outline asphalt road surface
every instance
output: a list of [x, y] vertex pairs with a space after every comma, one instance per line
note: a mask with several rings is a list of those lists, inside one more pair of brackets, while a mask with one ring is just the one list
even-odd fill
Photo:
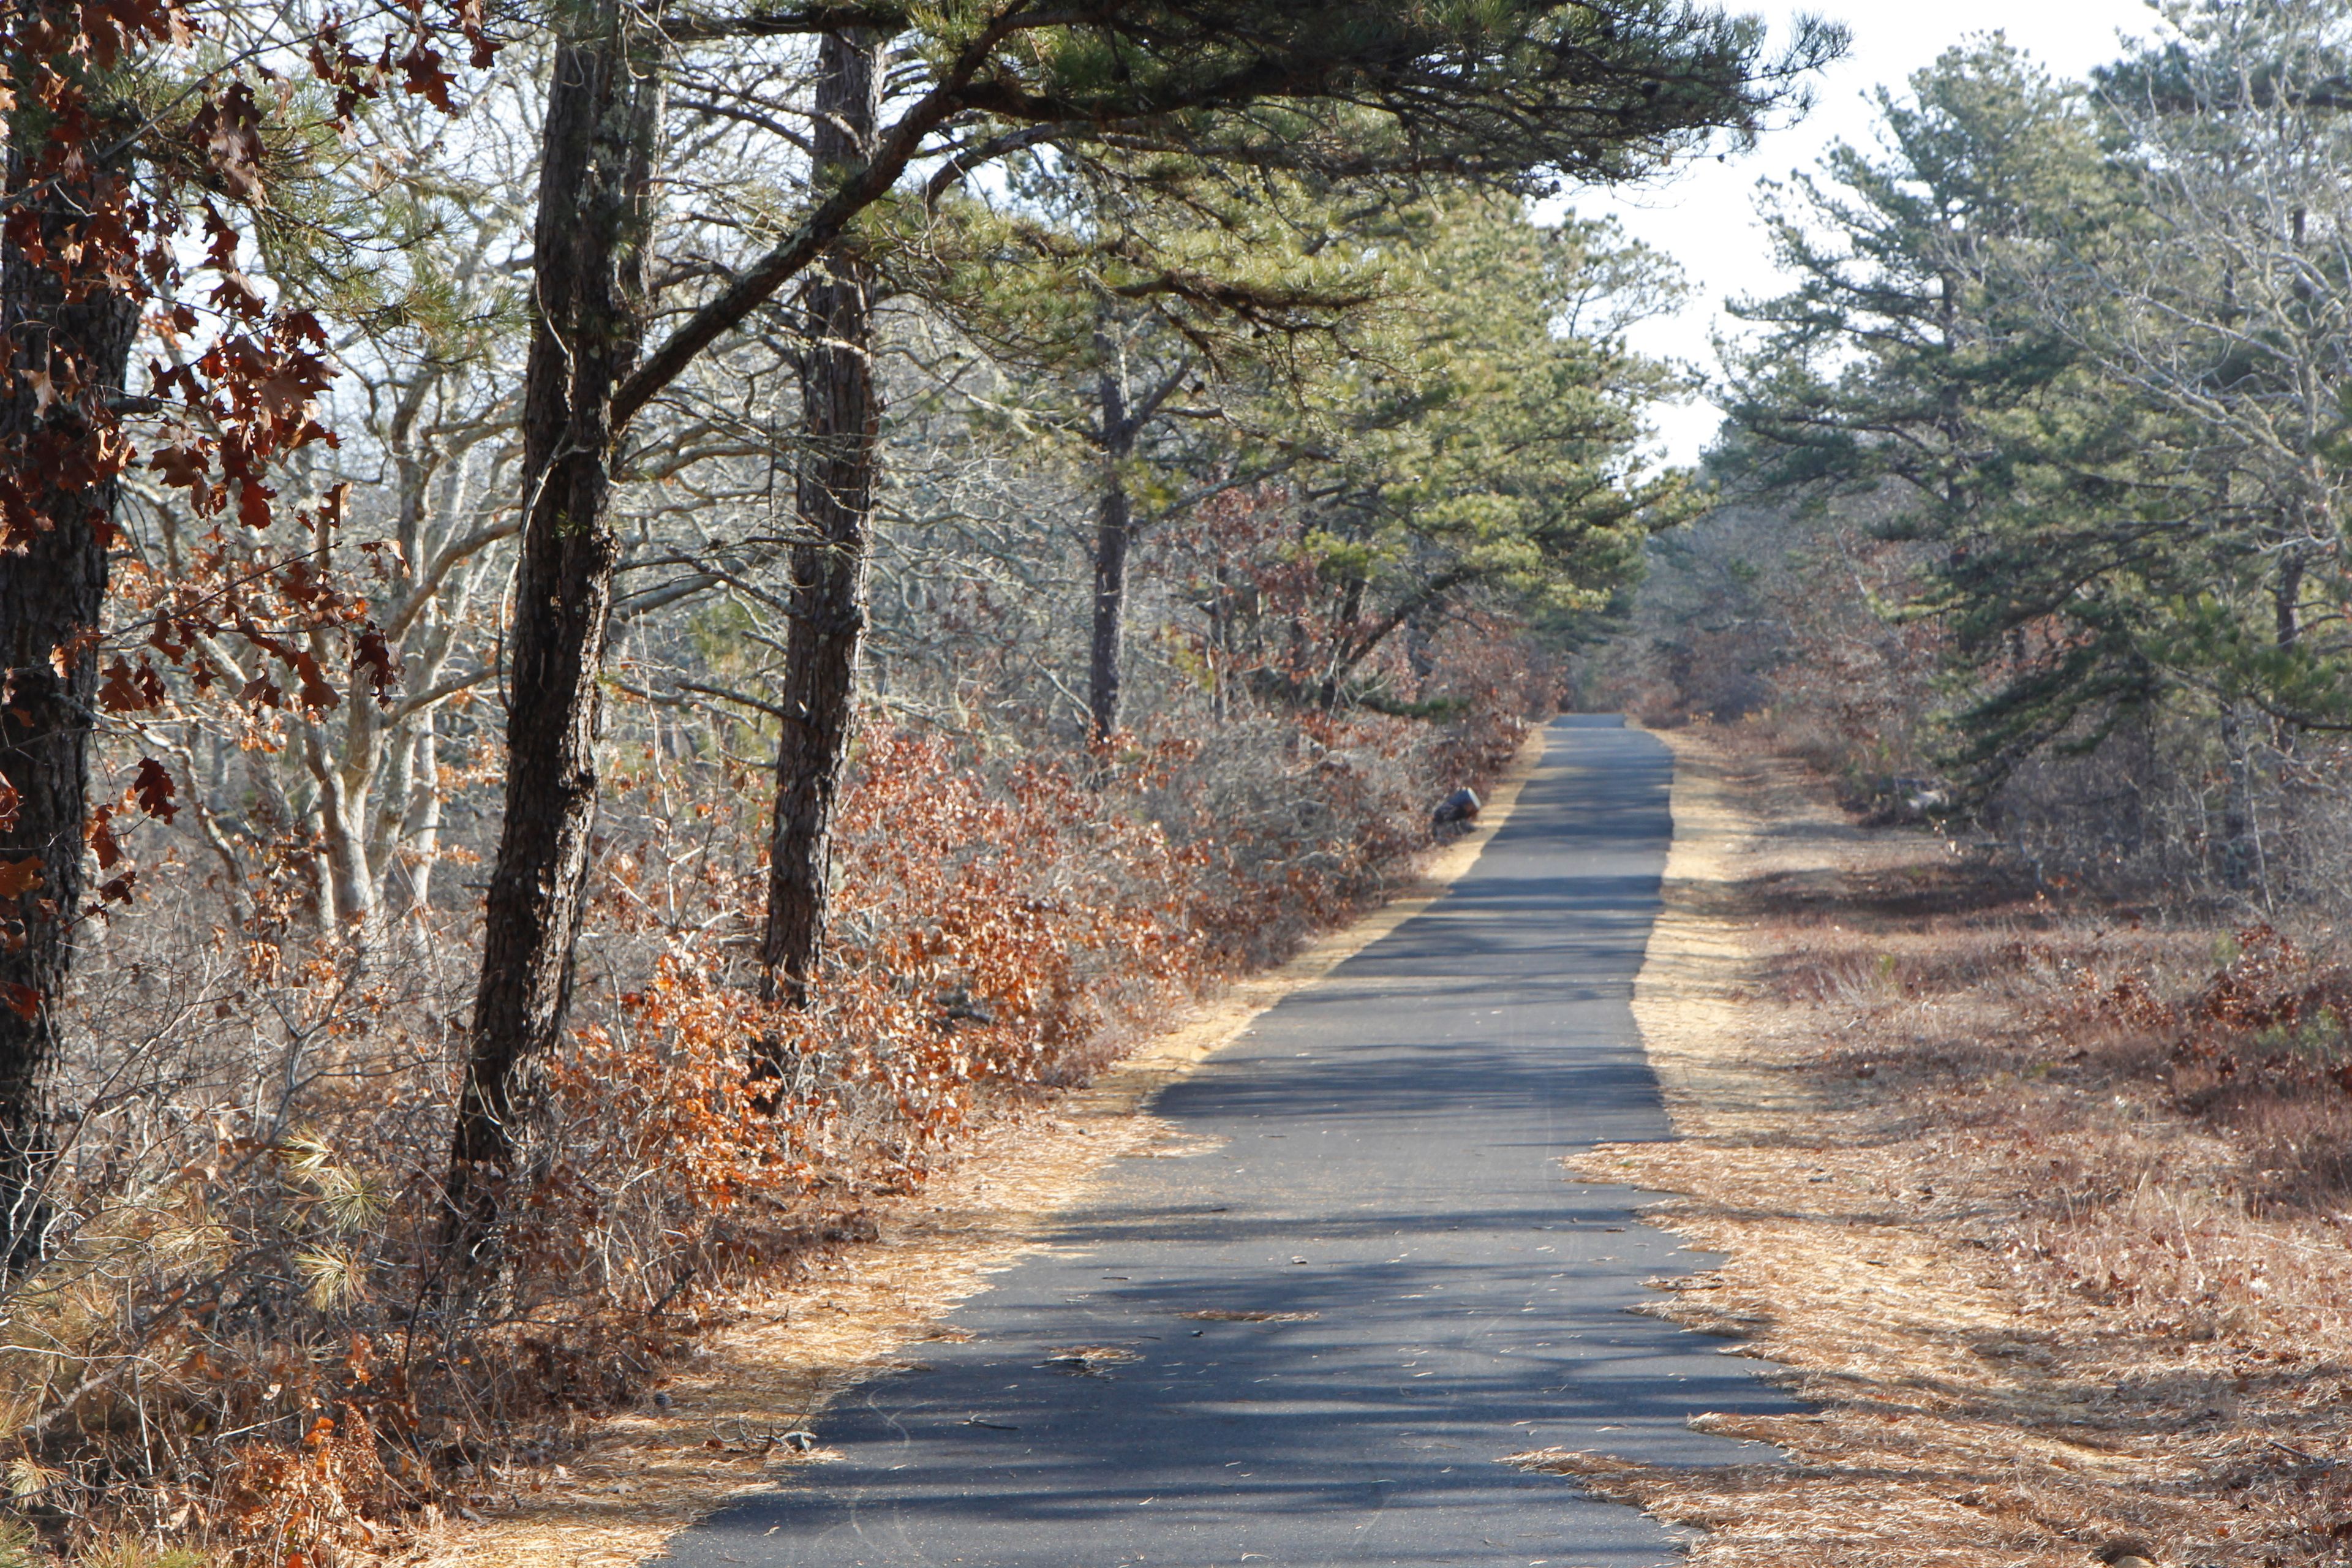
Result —
[[1523, 1449], [1558, 1444], [1673, 1464], [1754, 1460], [1764, 1452], [1689, 1431], [1693, 1413], [1788, 1407], [1720, 1342], [1632, 1313], [1648, 1279], [1707, 1264], [1631, 1216], [1642, 1194], [1570, 1177], [1560, 1157], [1595, 1143], [1671, 1135], [1629, 1011], [1670, 837], [1668, 751], [1612, 719], [1567, 718], [1552, 728], [1547, 757], [1477, 865], [1433, 907], [1258, 1018], [1249, 1033], [1161, 1096], [1155, 1108], [1199, 1152], [1125, 1163], [1096, 1201], [1065, 1215], [1049, 1242], [954, 1315], [969, 1342], [922, 1346], [924, 1367], [865, 1385], [822, 1419], [819, 1435], [845, 1457], [719, 1515], [675, 1542], [668, 1564], [774, 1568], [1066, 1568], [1656, 1563], [1672, 1557], [1674, 1536], [1636, 1512], [1497, 1461]]

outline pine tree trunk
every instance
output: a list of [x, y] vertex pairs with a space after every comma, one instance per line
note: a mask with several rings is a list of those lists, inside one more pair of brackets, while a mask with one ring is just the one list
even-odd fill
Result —
[[1125, 482], [1124, 464], [1131, 455], [1136, 434], [1129, 415], [1122, 368], [1107, 333], [1097, 334], [1097, 346], [1103, 358], [1099, 386], [1099, 410], [1104, 462], [1104, 488], [1099, 509], [1093, 569], [1093, 610], [1089, 675], [1089, 706], [1095, 741], [1107, 741], [1118, 729], [1123, 667], [1123, 641], [1127, 588], [1127, 563], [1131, 536], [1131, 504]]
[[[761, 950], [762, 992], [797, 1006], [805, 1001], [824, 942], [832, 829], [852, 726], [860, 645], [866, 623], [869, 544], [881, 407], [871, 371], [873, 268], [853, 244], [835, 245], [804, 290], [803, 305], [808, 341], [802, 369], [803, 428], [796, 490], [797, 522], [805, 541], [792, 552], [793, 589], [782, 689], [767, 910]], [[819, 47], [814, 138], [817, 177], [862, 163], [871, 153], [878, 116], [879, 43], [868, 31], [851, 29], [824, 37]], [[762, 1070], [781, 1070], [769, 1046]]]
[[[2289, 545], [2273, 588], [2274, 636], [2277, 647], [2290, 651], [2297, 647], [2301, 633], [2301, 604], [2306, 564], [2299, 547]], [[2291, 721], [2282, 718], [2272, 721], [2271, 731], [2273, 742], [2284, 754], [2293, 755], [2298, 748], [2298, 729]]]
[[[77, 914], [82, 902], [84, 837], [97, 659], [91, 639], [99, 626], [108, 581], [108, 550], [119, 486], [89, 448], [94, 427], [108, 423], [97, 404], [121, 392], [138, 316], [134, 302], [103, 287], [70, 292], [55, 262], [37, 267], [11, 242], [0, 248], [0, 348], [7, 371], [0, 391], [0, 483], [9, 520], [0, 560], [0, 655], [7, 665], [0, 728], [0, 859], [18, 867], [37, 859], [39, 882], [0, 910], [9, 941], [0, 944], [0, 1272], [15, 1272], [38, 1260], [49, 1216], [43, 1192], [56, 1151], [46, 1083], [58, 1056], [57, 1007], [73, 960]], [[70, 253], [83, 214], [102, 208], [99, 188], [116, 175], [102, 168], [48, 181], [36, 175], [25, 149], [13, 149], [6, 163], [8, 235], [36, 228], [52, 258]]]
[[2274, 642], [2280, 648], [2291, 648], [2298, 643], [2301, 628], [2300, 612], [2306, 565], [2305, 559], [2299, 547], [2290, 544], [2281, 564], [2278, 577], [2273, 586]]
[[486, 905], [481, 970], [447, 1181], [448, 1240], [460, 1263], [469, 1262], [497, 1215], [503, 1187], [515, 1172], [533, 1068], [559, 1038], [570, 998], [573, 950], [585, 904], [597, 784], [594, 750], [601, 720], [600, 681], [619, 545], [612, 524], [613, 395], [640, 350], [652, 143], [658, 122], [660, 64], [655, 30], [626, 24], [616, 0], [598, 0], [555, 53], [542, 143], [530, 342], [523, 408], [525, 517], [506, 653], [509, 723], [504, 819]]
[[2244, 890], [2254, 885], [2259, 861], [2259, 845], [2254, 813], [2252, 761], [2245, 735], [2243, 704], [2233, 699], [2223, 700], [2219, 722], [2225, 770], [2224, 797], [2222, 813], [2221, 869], [2225, 885], [2234, 890]]

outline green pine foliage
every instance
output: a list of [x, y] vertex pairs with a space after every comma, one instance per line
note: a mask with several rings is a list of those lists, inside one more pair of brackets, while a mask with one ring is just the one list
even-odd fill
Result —
[[1934, 623], [1950, 658], [1945, 754], [1980, 796], [2037, 754], [2096, 749], [2119, 727], [2191, 718], [2234, 749], [2257, 717], [2286, 737], [2352, 722], [2352, 640], [2345, 637], [2341, 496], [2347, 389], [2345, 157], [2347, 21], [2340, 5], [2170, 6], [2174, 40], [2079, 84], [2056, 81], [1996, 36], [1951, 52], [1913, 79], [1908, 97], [1883, 93], [1881, 145], [1833, 150], [1817, 174], [1769, 190], [1766, 210], [1794, 289], [1739, 309], [1760, 330], [1732, 368], [1733, 417], [1715, 463], [1737, 492], [1824, 507], [1877, 495], [1895, 533], [1918, 541], [1920, 567], [1901, 615]]

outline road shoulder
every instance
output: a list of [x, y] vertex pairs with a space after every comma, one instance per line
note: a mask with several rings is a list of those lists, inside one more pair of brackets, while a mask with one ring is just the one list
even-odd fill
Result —
[[631, 1568], [655, 1556], [681, 1531], [733, 1500], [772, 1488], [796, 1468], [829, 1460], [824, 1448], [801, 1453], [778, 1439], [803, 1429], [847, 1390], [919, 1358], [922, 1342], [955, 1335], [944, 1317], [1028, 1252], [1056, 1214], [1087, 1198], [1117, 1159], [1151, 1156], [1172, 1144], [1171, 1130], [1150, 1113], [1150, 1100], [1241, 1035], [1254, 1018], [1424, 910], [1468, 871], [1507, 821], [1545, 752], [1540, 726], [1496, 783], [1474, 830], [1435, 852], [1391, 901], [1318, 940], [1284, 965], [1236, 982], [1092, 1081], [1035, 1114], [990, 1129], [915, 1197], [893, 1202], [876, 1214], [876, 1238], [843, 1247], [805, 1279], [744, 1305], [730, 1326], [709, 1337], [691, 1363], [660, 1388], [661, 1404], [603, 1420], [562, 1462], [512, 1478], [504, 1508], [437, 1521], [402, 1560], [416, 1568]]
[[1829, 1562], [1925, 1562], [1969, 1568], [2128, 1561], [2191, 1565], [2352, 1563], [2352, 1429], [2343, 1355], [2352, 1272], [2338, 1219], [2258, 1195], [2284, 1155], [2206, 1109], [2177, 1043], [2202, 978], [2180, 952], [2225, 941], [2227, 932], [2168, 932], [2108, 905], [2062, 906], [2016, 875], [1919, 830], [1857, 827], [1803, 771], [1755, 737], [1696, 728], [1661, 734], [1676, 752], [1675, 847], [1635, 1006], [1679, 1139], [1597, 1150], [1580, 1171], [1673, 1194], [1650, 1216], [1726, 1262], [1662, 1289], [1654, 1310], [1780, 1365], [1809, 1414], [1699, 1417], [1700, 1429], [1780, 1447], [1785, 1462], [1691, 1470], [1642, 1466], [1601, 1451], [1549, 1450], [1519, 1458], [1670, 1522], [1705, 1530], [1689, 1555], [1696, 1568], [1797, 1568]]

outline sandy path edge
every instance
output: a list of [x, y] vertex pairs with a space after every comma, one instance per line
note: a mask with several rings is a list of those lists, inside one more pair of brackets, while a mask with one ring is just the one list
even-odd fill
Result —
[[1756, 982], [1756, 960], [1738, 893], [1739, 885], [1776, 872], [1811, 869], [1832, 861], [1831, 840], [1853, 840], [1857, 832], [1833, 809], [1790, 792], [1770, 803], [1769, 819], [1759, 809], [1758, 780], [1732, 778], [1721, 750], [1688, 731], [1648, 730], [1675, 754], [1670, 804], [1673, 829], [1661, 900], [1634, 987], [1633, 1014], [1676, 1134], [1683, 1139], [1719, 1138], [1777, 1130], [1819, 1103], [1790, 1074], [1768, 1068], [1750, 1046], [1757, 1021], [1748, 993]]
[[803, 1426], [846, 1390], [873, 1375], [909, 1365], [905, 1348], [956, 1333], [939, 1320], [1029, 1250], [1053, 1214], [1087, 1197], [1112, 1160], [1170, 1152], [1170, 1129], [1148, 1113], [1150, 1099], [1237, 1037], [1252, 1019], [1419, 914], [1466, 873], [1509, 816], [1545, 752], [1545, 729], [1538, 725], [1494, 786], [1475, 830], [1436, 854], [1391, 901], [1318, 940], [1285, 965], [1240, 981], [1043, 1114], [994, 1129], [918, 1196], [885, 1207], [876, 1243], [848, 1249], [828, 1268], [760, 1301], [736, 1324], [713, 1337], [664, 1391], [670, 1404], [614, 1417], [562, 1466], [483, 1517], [440, 1519], [396, 1559], [415, 1567], [633, 1568], [659, 1552], [673, 1535], [736, 1498], [771, 1487], [797, 1466], [826, 1461], [826, 1450], [798, 1456], [769, 1439]]
[[[1728, 1339], [1725, 1351], [1767, 1361], [1801, 1405], [1792, 1414], [1694, 1415], [1693, 1427], [1780, 1451], [1757, 1462], [1691, 1468], [1644, 1465], [1601, 1449], [1535, 1449], [1514, 1459], [1695, 1531], [1691, 1568], [1824, 1568], [1916, 1563], [1935, 1568], [2087, 1568], [2123, 1558], [2185, 1568], [2351, 1563], [2352, 1479], [2341, 1343], [2352, 1283], [2340, 1215], [2248, 1212], [2249, 1152], [2176, 1107], [2170, 1047], [2160, 1035], [2102, 1024], [2072, 975], [2168, 963], [2165, 947], [2101, 901], [2025, 903], [1932, 833], [1855, 826], [1828, 800], [1823, 780], [1758, 733], [1696, 726], [1658, 735], [1675, 753], [1674, 846], [1635, 1005], [1676, 1136], [1598, 1148], [1570, 1169], [1661, 1194], [1643, 1215], [1721, 1262], [1669, 1279], [1643, 1310]], [[2207, 963], [2190, 951], [2172, 983], [2201, 984]]]

